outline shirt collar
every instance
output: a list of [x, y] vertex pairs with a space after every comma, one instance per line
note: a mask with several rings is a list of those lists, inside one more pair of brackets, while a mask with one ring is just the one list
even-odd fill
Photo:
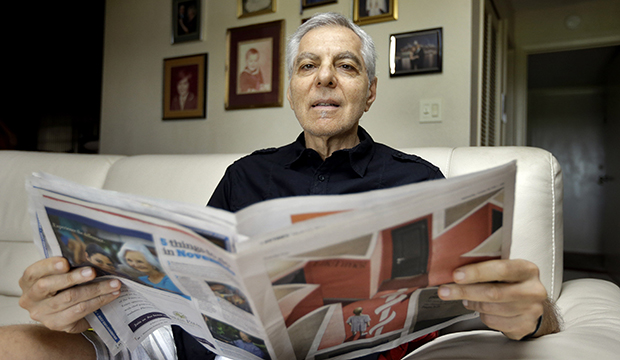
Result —
[[[358, 135], [360, 143], [350, 149], [338, 150], [349, 154], [349, 162], [352, 169], [362, 178], [365, 174], [368, 166], [375, 150], [375, 142], [367, 132], [360, 126], [358, 126]], [[284, 167], [289, 168], [301, 164], [306, 161], [310, 152], [315, 152], [314, 150], [306, 148], [304, 134], [302, 132], [293, 144], [291, 144], [293, 151], [291, 152], [292, 156], [292, 160], [286, 163]]]

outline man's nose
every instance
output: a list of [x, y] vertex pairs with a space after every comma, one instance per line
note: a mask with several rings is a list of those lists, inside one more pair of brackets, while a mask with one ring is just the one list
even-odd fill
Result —
[[337, 82], [336, 83], [335, 71], [334, 67], [330, 65], [331, 66], [321, 66], [317, 74], [317, 86], [334, 87], [336, 86]]

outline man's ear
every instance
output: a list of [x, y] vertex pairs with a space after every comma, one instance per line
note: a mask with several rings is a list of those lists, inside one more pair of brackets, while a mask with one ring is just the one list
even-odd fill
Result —
[[366, 102], [365, 111], [368, 111], [373, 103], [376, 99], [376, 94], [378, 78], [375, 75], [375, 77], [370, 85], [368, 90], [368, 94]]
[[293, 104], [291, 100], [290, 85], [289, 83], [289, 85], [286, 92], [286, 96], [288, 101], [291, 108], [292, 110], [293, 108]]

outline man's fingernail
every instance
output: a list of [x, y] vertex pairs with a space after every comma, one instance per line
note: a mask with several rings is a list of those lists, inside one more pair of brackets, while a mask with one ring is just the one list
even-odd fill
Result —
[[54, 264], [56, 265], [54, 265], [57, 270], [63, 270], [64, 268], [64, 263], [61, 261], [58, 262]]
[[468, 300], [463, 300], [462, 302], [464, 307], [467, 307], [468, 305]]
[[118, 288], [120, 285], [120, 281], [118, 280], [111, 280], [109, 284], [111, 288]]
[[89, 277], [91, 276], [93, 271], [92, 270], [91, 268], [85, 268], [81, 270], [81, 275], [84, 277]]
[[445, 297], [451, 296], [450, 295], [450, 289], [446, 287], [441, 287], [438, 292], [440, 296]]
[[454, 279], [457, 280], [464, 280], [465, 278], [465, 273], [463, 271], [459, 270], [456, 270], [454, 274]]

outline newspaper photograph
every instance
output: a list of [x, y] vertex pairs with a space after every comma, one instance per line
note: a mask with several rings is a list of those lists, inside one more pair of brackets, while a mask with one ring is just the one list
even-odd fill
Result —
[[132, 349], [159, 327], [177, 324], [214, 353], [236, 359], [349, 359], [392, 348], [477, 315], [463, 307], [462, 302], [442, 301], [437, 294], [438, 285], [452, 282], [453, 270], [466, 264], [509, 256], [516, 164], [512, 162], [496, 168], [458, 177], [350, 195], [296, 197], [266, 201], [249, 207], [235, 214], [215, 209], [89, 188], [46, 174], [34, 174], [27, 182], [34, 239], [43, 256], [64, 256], [73, 267], [91, 266], [98, 272], [95, 281], [117, 277], [123, 284], [119, 298], [87, 317], [92, 328], [114, 354], [124, 348]]

